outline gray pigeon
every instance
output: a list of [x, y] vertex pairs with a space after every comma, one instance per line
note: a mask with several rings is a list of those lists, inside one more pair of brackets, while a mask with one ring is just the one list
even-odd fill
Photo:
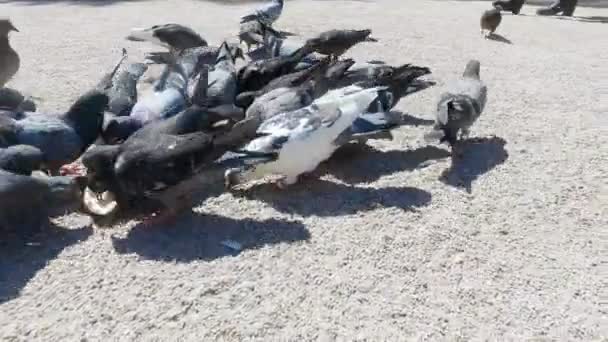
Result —
[[481, 32], [482, 35], [487, 38], [494, 33], [501, 22], [502, 18], [501, 12], [502, 8], [499, 6], [495, 7], [495, 8], [485, 11], [482, 15], [480, 20]]
[[476, 60], [472, 60], [467, 63], [463, 76], [448, 83], [444, 91], [440, 96], [437, 106], [436, 121], [432, 131], [425, 135], [425, 140], [432, 141], [439, 139], [439, 143], [446, 142], [452, 147], [458, 142], [458, 133], [461, 132], [461, 138], [468, 138], [469, 129], [482, 113], [486, 104], [487, 92], [487, 87], [480, 79], [480, 62]]
[[60, 176], [56, 177], [38, 176], [27, 176], [14, 174], [6, 171], [0, 170], [0, 218], [0, 238], [10, 234], [23, 238], [28, 237], [38, 232], [47, 225], [49, 216], [54, 216], [65, 213], [65, 209], [72, 209], [78, 206], [82, 197], [82, 191], [86, 183], [86, 179], [82, 177], [70, 177]]
[[57, 175], [60, 167], [75, 160], [96, 140], [100, 133], [103, 120], [103, 116], [108, 104], [108, 96], [96, 90], [87, 93], [78, 98], [68, 111], [60, 115], [43, 113], [24, 113], [24, 117], [17, 120], [7, 117], [0, 116], [0, 141], [10, 145], [24, 144], [33, 146], [41, 150], [44, 156], [44, 166], [52, 175]]
[[226, 41], [221, 46], [215, 63], [208, 75], [208, 82], [206, 106], [210, 108], [220, 106], [233, 106], [235, 102], [237, 93], [237, 70], [235, 66], [236, 57], [244, 57], [240, 48], [236, 51], [237, 55], [233, 55]]
[[11, 47], [8, 36], [11, 31], [19, 32], [8, 19], [0, 19], [0, 88], [4, 87], [7, 82], [16, 74], [20, 66], [20, 58], [16, 51]]
[[104, 76], [97, 86], [98, 90], [106, 93], [109, 98], [109, 107], [108, 111], [113, 114], [119, 116], [128, 116], [132, 108], [137, 101], [137, 84], [142, 75], [145, 73], [148, 67], [142, 63], [132, 63], [123, 68], [122, 66], [127, 57], [127, 52], [123, 47], [122, 52], [122, 57], [112, 71]]
[[240, 24], [239, 37], [239, 43], [245, 42], [247, 46], [247, 52], [251, 52], [251, 46], [253, 45], [257, 47], [264, 44], [264, 38], [268, 29], [266, 25], [257, 20], [252, 20]]
[[323, 32], [316, 37], [307, 40], [306, 45], [310, 47], [314, 51], [322, 54], [331, 56], [335, 60], [349, 49], [358, 43], [366, 41], [371, 42], [378, 42], [375, 38], [370, 37], [372, 30], [366, 29], [364, 30], [331, 30]]
[[43, 153], [37, 148], [27, 145], [15, 145], [4, 148], [0, 148], [0, 169], [22, 175], [29, 175], [34, 171], [40, 169], [43, 163]]
[[249, 21], [256, 20], [262, 22], [267, 25], [270, 26], [279, 18], [283, 10], [284, 0], [271, 0], [270, 3], [265, 4], [255, 10], [252, 14], [246, 15], [241, 18], [241, 23]]

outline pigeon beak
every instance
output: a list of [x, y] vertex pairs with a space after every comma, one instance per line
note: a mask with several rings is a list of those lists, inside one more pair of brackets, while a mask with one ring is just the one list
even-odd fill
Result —
[[21, 32], [15, 27], [14, 26], [11, 22], [9, 29], [16, 32]]
[[377, 39], [373, 37], [368, 37], [364, 40], [367, 42], [378, 42], [378, 39]]

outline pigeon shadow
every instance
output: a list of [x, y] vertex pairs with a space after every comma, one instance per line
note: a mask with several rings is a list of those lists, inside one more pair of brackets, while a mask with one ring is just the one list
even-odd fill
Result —
[[20, 239], [12, 239], [9, 241], [0, 241], [0, 304], [9, 301], [18, 297], [21, 291], [36, 274], [37, 272], [45, 267], [49, 261], [55, 258], [67, 247], [85, 240], [94, 232], [91, 225], [77, 229], [66, 229], [51, 225], [50, 229], [46, 230], [32, 238], [27, 243]]
[[[145, 259], [173, 262], [189, 262], [197, 260], [211, 260], [227, 256], [236, 255], [243, 249], [255, 249], [274, 244], [306, 241], [310, 239], [310, 233], [301, 222], [272, 219], [261, 221], [249, 219], [232, 219], [227, 217], [207, 214], [191, 213], [180, 218], [176, 224], [170, 227], [157, 225], [151, 226], [140, 224], [132, 228], [125, 238], [112, 237], [112, 243], [116, 252], [120, 254], [134, 253]], [[241, 246], [235, 249], [227, 247], [221, 243], [226, 240], [237, 241]]]
[[507, 44], [513, 44], [512, 41], [501, 35], [496, 33], [491, 33], [487, 38], [490, 40], [499, 42]]
[[458, 188], [464, 188], [468, 193], [472, 193], [472, 183], [482, 175], [502, 164], [508, 159], [509, 155], [505, 148], [506, 142], [503, 138], [497, 137], [482, 138], [470, 139], [460, 142], [458, 148], [461, 152], [460, 158], [452, 158], [451, 166], [442, 173], [440, 180], [446, 184]]
[[431, 193], [417, 188], [406, 187], [367, 188], [341, 184], [319, 179], [312, 179], [308, 181], [303, 179], [300, 183], [290, 186], [289, 191], [285, 192], [277, 189], [275, 184], [265, 183], [253, 186], [247, 190], [234, 192], [234, 196], [242, 196], [248, 199], [256, 199], [264, 202], [283, 213], [296, 214], [306, 217], [311, 216], [329, 217], [354, 214], [359, 212], [372, 210], [381, 207], [391, 207], [410, 210], [428, 205], [431, 201]]
[[443, 159], [450, 156], [450, 151], [433, 146], [427, 146], [411, 150], [398, 150], [380, 151], [368, 145], [355, 143], [346, 145], [337, 150], [332, 157], [325, 163], [321, 165], [320, 171], [332, 175], [344, 182], [350, 184], [356, 184], [374, 182], [383, 176], [403, 171], [411, 171], [429, 166], [433, 161]]

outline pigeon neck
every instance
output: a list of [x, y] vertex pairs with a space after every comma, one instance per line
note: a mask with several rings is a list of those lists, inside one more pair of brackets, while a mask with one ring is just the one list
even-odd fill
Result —
[[8, 35], [1, 35], [0, 33], [0, 51], [3, 51], [11, 49], [10, 43], [9, 40]]

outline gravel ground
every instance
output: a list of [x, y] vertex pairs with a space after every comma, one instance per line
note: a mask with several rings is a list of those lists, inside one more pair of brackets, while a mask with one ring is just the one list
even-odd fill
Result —
[[[110, 228], [92, 227], [86, 217], [71, 215], [56, 220], [59, 227], [26, 248], [14, 246], [0, 251], [0, 338], [11, 341], [188, 340], [292, 339], [297, 340], [408, 339], [421, 340], [607, 340], [606, 277], [608, 210], [608, 67], [608, 26], [585, 18], [608, 18], [608, 9], [578, 8], [574, 19], [536, 17], [534, 6], [525, 6], [521, 16], [505, 15], [498, 31], [505, 41], [483, 40], [479, 34], [479, 16], [489, 3], [414, 0], [358, 1], [299, 1], [289, 1], [277, 27], [306, 37], [329, 28], [371, 28], [380, 42], [361, 44], [347, 54], [359, 60], [383, 59], [390, 63], [413, 63], [429, 66], [440, 85], [403, 100], [397, 108], [407, 114], [409, 125], [397, 131], [393, 141], [372, 142], [370, 148], [346, 148], [314, 176], [283, 192], [270, 185], [258, 185], [241, 194], [222, 194], [208, 199], [172, 226], [143, 228], [135, 222]], [[236, 35], [239, 17], [253, 4], [223, 6], [215, 2], [174, 0], [80, 4], [68, 1], [52, 3], [0, 2], [0, 14], [10, 17], [21, 32], [12, 35], [13, 44], [22, 56], [22, 70], [10, 85], [42, 98], [40, 110], [61, 111], [114, 64], [125, 46], [135, 58], [154, 47], [123, 40], [130, 28], [174, 21], [191, 25], [213, 44]], [[489, 86], [489, 103], [471, 135], [481, 139], [468, 145], [463, 161], [452, 165], [445, 146], [426, 146], [421, 137], [433, 118], [433, 107], [443, 81], [459, 75], [470, 57], [482, 61], [482, 77]], [[225, 238], [237, 241], [244, 247], [240, 254], [220, 245]]]

